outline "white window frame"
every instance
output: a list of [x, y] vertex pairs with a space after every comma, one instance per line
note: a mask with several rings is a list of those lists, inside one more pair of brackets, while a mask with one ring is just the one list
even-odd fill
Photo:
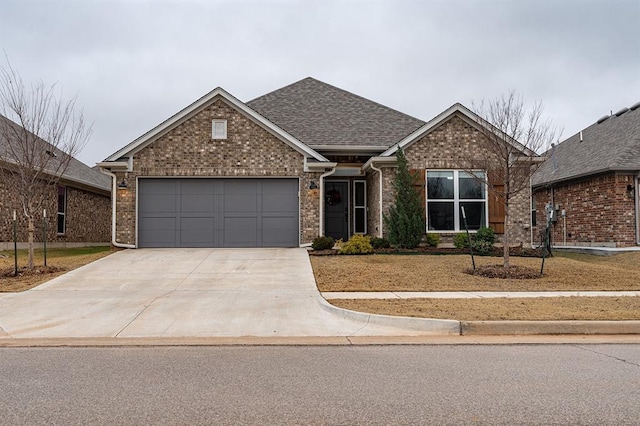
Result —
[[[220, 140], [227, 139], [227, 120], [225, 119], [215, 119], [213, 120], [212, 121], [212, 129], [211, 138], [214, 140]], [[217, 134], [216, 131], [216, 125], [219, 124], [223, 124], [223, 130], [222, 134]]]
[[[57, 196], [56, 198], [57, 202], [56, 211], [57, 209], [56, 222], [56, 229], [57, 235], [66, 235], [66, 221], [67, 199], [67, 188], [63, 186], [57, 186]], [[64, 199], [62, 207], [62, 211], [60, 211], [60, 206], [59, 199], [61, 190], [63, 190], [63, 194]], [[62, 219], [62, 232], [59, 232], [59, 228], [58, 224]]]
[[[367, 185], [366, 180], [354, 180], [353, 183], [353, 224], [353, 228], [354, 234], [361, 234], [363, 235], [367, 233], [368, 222], [367, 221]], [[358, 232], [356, 225], [356, 210], [360, 209], [364, 211], [364, 229], [362, 232]], [[357, 194], [356, 187], [357, 184], [362, 184], [364, 193], [363, 205], [357, 205], [356, 202], [357, 199], [356, 192]]]
[[[472, 170], [471, 172], [458, 169], [426, 169], [425, 176], [425, 215], [426, 229], [427, 233], [457, 233], [465, 231], [460, 225], [460, 203], [469, 202], [484, 202], [485, 210], [484, 214], [485, 222], [481, 227], [488, 227], [489, 211], [489, 201], [488, 186], [486, 180], [487, 172], [483, 170]], [[441, 230], [429, 229], [429, 211], [428, 209], [430, 201], [428, 197], [428, 178], [429, 172], [453, 172], [454, 188], [454, 199], [441, 199], [433, 200], [430, 202], [454, 203], [454, 230]], [[459, 199], [459, 173], [465, 173], [469, 174], [478, 173], [483, 173], [485, 177], [484, 188], [484, 199]], [[469, 230], [470, 233], [474, 233], [478, 230]]]

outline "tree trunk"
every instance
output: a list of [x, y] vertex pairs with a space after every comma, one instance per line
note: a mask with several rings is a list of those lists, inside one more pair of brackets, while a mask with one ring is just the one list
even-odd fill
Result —
[[33, 270], [34, 266], [34, 223], [33, 216], [29, 215], [28, 218], [28, 268]]
[[505, 200], [505, 218], [503, 240], [503, 267], [507, 269], [510, 265], [509, 260], [509, 235], [510, 231], [509, 216], [509, 202]]

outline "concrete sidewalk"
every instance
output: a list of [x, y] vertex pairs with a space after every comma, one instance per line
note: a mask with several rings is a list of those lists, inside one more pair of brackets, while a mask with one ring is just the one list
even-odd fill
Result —
[[553, 297], [636, 297], [640, 296], [640, 291], [546, 291], [544, 292], [325, 292], [321, 293], [324, 298], [328, 300], [335, 299], [399, 299], [422, 298], [449, 299], [499, 298], [530, 298]]

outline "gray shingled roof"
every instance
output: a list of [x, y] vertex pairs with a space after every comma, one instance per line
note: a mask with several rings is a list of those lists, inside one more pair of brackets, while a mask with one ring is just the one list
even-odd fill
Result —
[[[74, 182], [83, 186], [97, 189], [103, 191], [111, 192], [111, 178], [108, 176], [93, 169], [76, 159], [72, 158], [62, 178], [69, 182]], [[0, 115], [0, 125], [19, 126], [19, 125], [4, 116]], [[0, 137], [0, 150], [7, 153], [7, 141], [2, 137]], [[55, 148], [54, 152], [58, 153], [60, 151]]]
[[[578, 133], [557, 145], [553, 155], [551, 150], [546, 153], [548, 158], [535, 173], [532, 178], [532, 186], [537, 186], [599, 173], [611, 171], [640, 171], [640, 107], [618, 116], [614, 115], [600, 123], [596, 123], [582, 131], [582, 143]], [[555, 157], [555, 172], [553, 156]]]
[[304, 143], [312, 147], [327, 146], [372, 146], [388, 148], [426, 123], [420, 120], [364, 98], [309, 77], [245, 103], [250, 107]]

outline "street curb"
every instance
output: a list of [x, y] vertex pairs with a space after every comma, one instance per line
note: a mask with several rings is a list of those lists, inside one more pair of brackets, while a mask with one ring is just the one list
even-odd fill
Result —
[[460, 324], [460, 334], [464, 336], [507, 335], [619, 335], [640, 334], [640, 321], [636, 320], [628, 321], [462, 321]]
[[460, 321], [454, 320], [391, 316], [366, 313], [349, 310], [337, 307], [327, 302], [324, 298], [320, 298], [319, 303], [324, 310], [340, 317], [364, 323], [363, 326], [371, 324], [396, 328], [417, 332], [421, 335], [461, 335], [461, 325]]

